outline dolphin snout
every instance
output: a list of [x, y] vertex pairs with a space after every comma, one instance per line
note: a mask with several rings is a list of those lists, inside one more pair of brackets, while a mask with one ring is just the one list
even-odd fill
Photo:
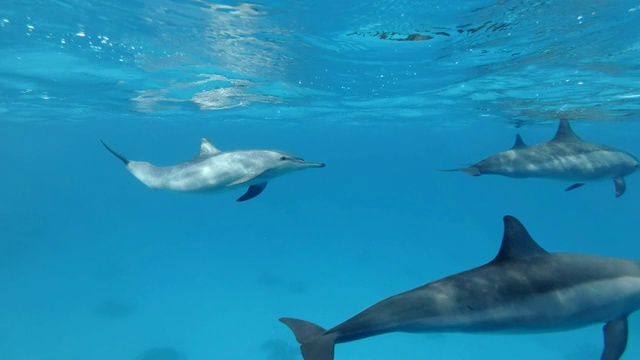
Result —
[[306, 165], [309, 167], [322, 168], [326, 166], [325, 163], [321, 162], [305, 162], [305, 166]]
[[295, 162], [298, 163], [301, 167], [306, 168], [321, 168], [326, 166], [327, 165], [323, 162], [316, 162], [306, 161], [302, 158], [298, 157], [291, 159]]

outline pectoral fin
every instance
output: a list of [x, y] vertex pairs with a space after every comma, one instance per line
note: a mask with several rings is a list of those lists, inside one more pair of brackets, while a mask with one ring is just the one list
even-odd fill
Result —
[[580, 187], [586, 184], [582, 183], [576, 183], [566, 188], [565, 191], [570, 191]]
[[626, 348], [628, 337], [628, 321], [626, 317], [625, 318], [614, 320], [609, 322], [603, 327], [604, 339], [604, 349], [600, 360], [619, 360]]
[[626, 190], [626, 185], [625, 181], [623, 177], [616, 177], [612, 180], [614, 181], [615, 189], [615, 194], [616, 198], [622, 196]]
[[238, 202], [242, 202], [253, 198], [259, 195], [266, 187], [268, 183], [269, 182], [264, 182], [259, 184], [253, 185], [251, 185], [245, 193], [245, 194], [236, 200]]

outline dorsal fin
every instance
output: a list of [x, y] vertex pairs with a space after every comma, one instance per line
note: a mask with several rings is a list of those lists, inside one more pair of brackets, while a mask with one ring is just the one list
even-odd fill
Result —
[[199, 154], [198, 152], [198, 157], [205, 157], [214, 155], [220, 152], [222, 152], [212, 144], [208, 139], [204, 138], [201, 139], [201, 144]]
[[516, 138], [514, 144], [512, 148], [513, 149], [519, 149], [527, 147], [527, 146], [522, 139], [522, 138], [519, 133], [518, 135], [517, 133]]
[[581, 140], [572, 130], [568, 120], [564, 119], [560, 119], [560, 123], [559, 124], [558, 129], [554, 137], [551, 141], [562, 141], [566, 142], [575, 141], [579, 141]]
[[519, 220], [512, 216], [507, 216], [503, 217], [504, 225], [504, 231], [502, 243], [499, 252], [492, 262], [522, 258], [535, 255], [545, 254], [549, 253], [538, 245]]

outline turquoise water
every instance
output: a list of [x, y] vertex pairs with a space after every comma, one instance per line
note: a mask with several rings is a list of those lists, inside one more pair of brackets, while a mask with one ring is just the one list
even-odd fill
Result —
[[[551, 139], [560, 117], [569, 119], [581, 138], [640, 154], [640, 26], [639, 1], [496, 1], [280, 2], [215, 4], [207, 1], [25, 1], [9, 0], [0, 11], [0, 360], [100, 360], [301, 359], [294, 337], [277, 319], [284, 316], [300, 317], [329, 328], [383, 298], [486, 262], [496, 254], [502, 235], [502, 215], [516, 215], [548, 251], [578, 252], [640, 259], [638, 208], [640, 177], [627, 178], [628, 193], [616, 200], [611, 182], [594, 183], [565, 194], [566, 183], [541, 180], [519, 180], [433, 171], [468, 164], [510, 147], [517, 132], [530, 144]], [[328, 166], [274, 179], [262, 195], [245, 203], [234, 202], [243, 190], [214, 195], [190, 195], [150, 190], [138, 182], [99, 144], [102, 139], [130, 158], [169, 165], [195, 156], [202, 136], [211, 139], [220, 149], [278, 148]], [[392, 334], [336, 345], [336, 360], [412, 359], [597, 359], [602, 347], [601, 325], [569, 332], [525, 335]], [[631, 316], [629, 347], [623, 359], [640, 358], [640, 316]]]

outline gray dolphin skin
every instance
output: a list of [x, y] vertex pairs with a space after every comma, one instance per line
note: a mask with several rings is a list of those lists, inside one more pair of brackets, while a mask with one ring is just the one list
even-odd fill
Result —
[[515, 178], [546, 178], [574, 182], [564, 190], [569, 191], [582, 186], [587, 182], [612, 179], [615, 187], [615, 196], [619, 197], [625, 192], [626, 188], [624, 177], [637, 171], [640, 167], [638, 159], [632, 155], [609, 146], [585, 141], [579, 138], [572, 130], [567, 120], [561, 120], [555, 137], [550, 141], [527, 146], [518, 134], [514, 146], [509, 150], [494, 154], [468, 167], [442, 170], [440, 171], [461, 171], [473, 176], [487, 175], [492, 174]]
[[505, 216], [502, 244], [496, 257], [485, 265], [444, 278], [382, 300], [342, 323], [328, 330], [307, 321], [290, 318], [279, 319], [290, 328], [301, 345], [303, 360], [330, 360], [334, 358], [334, 344], [351, 341], [391, 332], [420, 333], [424, 332], [505, 333], [549, 332], [570, 330], [604, 322], [604, 348], [600, 360], [619, 360], [626, 349], [628, 333], [628, 316], [640, 307], [640, 262], [623, 259], [589, 255], [547, 252], [534, 241], [520, 221], [511, 216]]
[[172, 166], [157, 166], [147, 162], [137, 161], [131, 161], [102, 142], [106, 149], [123, 162], [128, 170], [139, 180], [148, 187], [155, 189], [188, 192], [212, 193], [230, 189], [241, 186], [248, 186], [247, 191], [236, 201], [241, 202], [257, 197], [266, 187], [269, 180], [299, 170], [324, 167], [325, 163], [315, 162], [308, 162], [294, 155], [276, 150], [250, 150], [222, 151], [217, 148], [208, 140], [203, 137], [198, 155], [191, 160]]

